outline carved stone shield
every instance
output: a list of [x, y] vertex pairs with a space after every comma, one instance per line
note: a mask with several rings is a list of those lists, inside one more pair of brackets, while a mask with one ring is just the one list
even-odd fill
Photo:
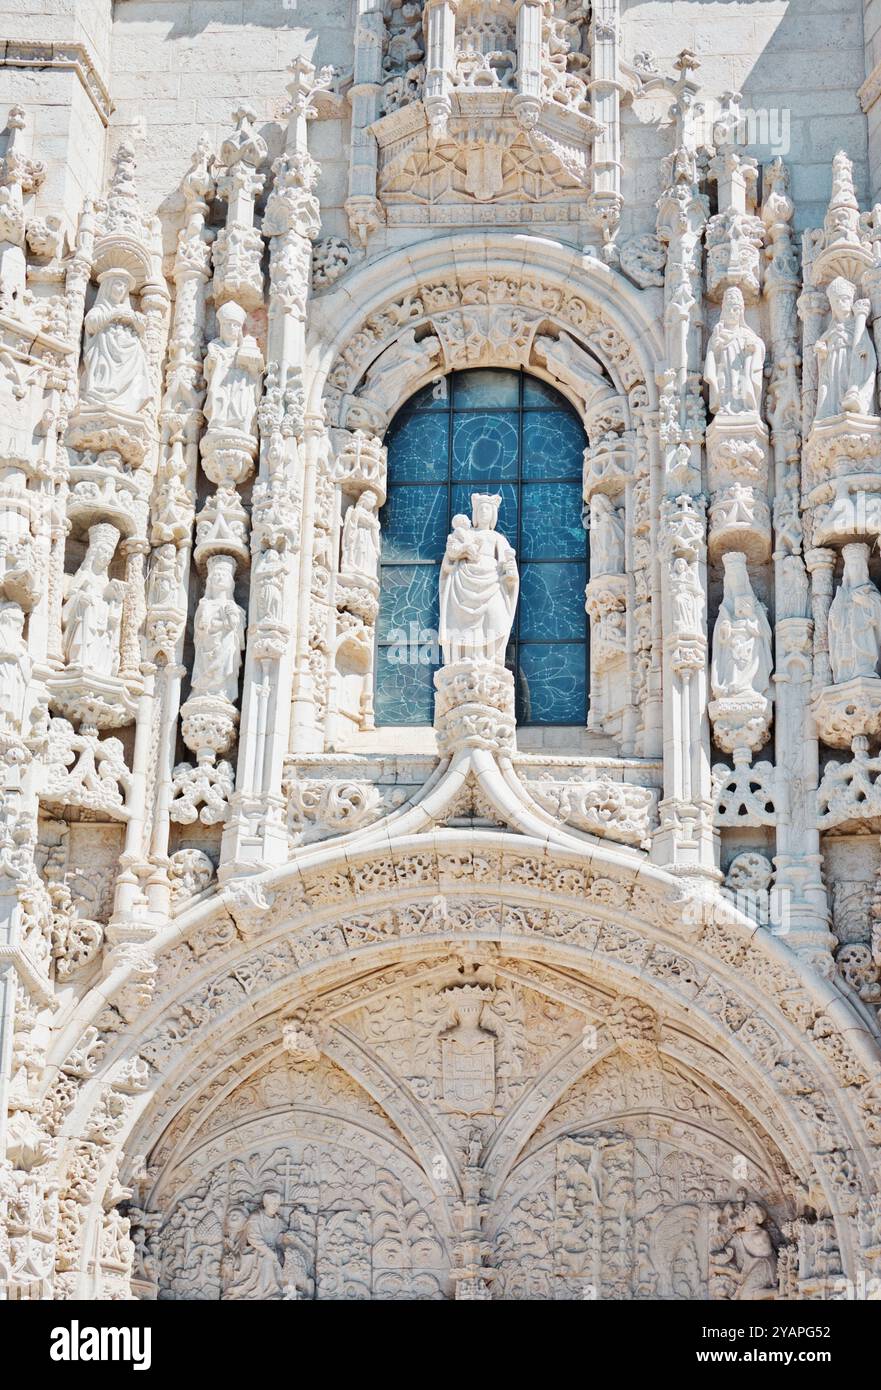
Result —
[[444, 1100], [451, 1109], [467, 1115], [492, 1112], [495, 1100], [495, 1039], [491, 1034], [463, 1042], [451, 1035], [441, 1040], [443, 1089]]

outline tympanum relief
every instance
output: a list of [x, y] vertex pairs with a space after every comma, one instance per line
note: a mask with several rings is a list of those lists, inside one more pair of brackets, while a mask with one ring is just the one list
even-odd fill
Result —
[[[477, 949], [428, 961], [401, 987], [394, 974], [364, 981], [358, 999], [348, 987], [329, 995], [322, 1010], [302, 1011], [282, 1026], [284, 1049], [271, 1064], [249, 1070], [247, 1057], [176, 1118], [155, 1157], [177, 1155], [159, 1189], [131, 1209], [141, 1251], [134, 1273], [158, 1298], [267, 1299], [446, 1297], [464, 1284], [471, 1298], [770, 1298], [778, 1295], [777, 1262], [789, 1205], [786, 1167], [761, 1135], [746, 1136], [737, 1104], [663, 1056], [660, 1019], [636, 998], [609, 999], [543, 967]], [[481, 1253], [474, 1265], [469, 1233], [478, 1235]]]

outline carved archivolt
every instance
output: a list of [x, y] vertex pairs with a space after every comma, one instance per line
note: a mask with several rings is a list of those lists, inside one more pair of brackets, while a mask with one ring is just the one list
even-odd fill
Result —
[[[439, 344], [413, 356], [410, 373], [401, 372], [394, 408], [427, 380], [457, 365], [502, 364], [501, 354], [513, 345], [517, 362], [551, 381], [583, 407], [571, 389], [529, 355], [537, 324], [545, 322], [574, 335], [604, 367], [618, 392], [631, 397], [631, 405], [647, 404], [654, 394], [654, 359], [656, 327], [630, 285], [598, 261], [579, 259], [576, 280], [590, 289], [575, 291], [567, 280], [577, 272], [570, 253], [558, 248], [531, 247], [526, 261], [502, 233], [484, 239], [485, 256], [460, 247], [455, 237], [431, 243], [431, 257], [411, 254], [399, 277], [396, 264], [366, 266], [346, 288], [359, 307], [358, 318], [340, 325], [333, 353], [315, 384], [323, 393], [332, 423], [342, 423], [352, 395], [372, 365], [403, 333], [411, 333], [417, 342], [427, 343], [434, 332]], [[505, 319], [506, 334], [494, 332], [496, 321]], [[470, 347], [457, 346], [470, 337]]]
[[[534, 1188], [531, 1167], [509, 1183], [508, 1173], [568, 1123], [565, 1095], [616, 1056], [626, 1070], [637, 1056], [666, 1075], [656, 1096], [644, 1076], [646, 1121], [633, 1124], [601, 1106], [602, 1128], [626, 1146], [632, 1181], [646, 1175], [646, 1153], [665, 1154], [673, 1207], [692, 1205], [688, 1183], [704, 1182], [699, 1253], [707, 1251], [709, 1205], [731, 1198], [720, 1176], [737, 1141], [749, 1167], [744, 1182], [778, 1224], [796, 1218], [799, 1183], [813, 1206], [836, 1214], [843, 1266], [854, 1257], [850, 1219], [862, 1200], [855, 1155], [881, 1141], [881, 1098], [859, 1036], [836, 1025], [842, 1006], [831, 987], [808, 975], [787, 951], [736, 914], [707, 909], [659, 870], [634, 871], [622, 850], [576, 855], [505, 835], [440, 833], [343, 860], [324, 849], [252, 887], [249, 900], [195, 904], [156, 945], [153, 998], [141, 988], [148, 962], [132, 956], [109, 977], [86, 1032], [81, 1018], [54, 1061], [61, 1069], [45, 1100], [59, 1140], [59, 1174], [83, 1196], [76, 1214], [90, 1222], [121, 1158], [124, 1181], [147, 1159], [140, 1202], [154, 1195], [164, 1222], [189, 1199], [210, 1207], [211, 1176], [222, 1158], [250, 1173], [248, 1197], [223, 1189], [233, 1222], [248, 1220], [283, 1170], [296, 1174], [310, 1145], [339, 1145], [338, 1122], [361, 1127], [358, 1161], [387, 1170], [426, 1211], [439, 1203], [429, 1239], [440, 1242], [469, 1179], [468, 1149], [480, 1150], [486, 1192], [506, 1192], [495, 1225]], [[687, 1183], [664, 1129], [688, 1090], [691, 1075], [714, 1096], [688, 1102], [702, 1138]], [[293, 1141], [281, 1117], [291, 1106], [316, 1113]], [[457, 1057], [462, 1046], [485, 1061], [460, 1075]], [[230, 1256], [228, 1287], [248, 1272]], [[295, 1016], [298, 1051], [282, 1046]], [[450, 1255], [437, 1253], [432, 1269], [448, 1274]], [[316, 1219], [337, 1200], [312, 1202]], [[418, 1198], [426, 1181], [434, 1197]]]

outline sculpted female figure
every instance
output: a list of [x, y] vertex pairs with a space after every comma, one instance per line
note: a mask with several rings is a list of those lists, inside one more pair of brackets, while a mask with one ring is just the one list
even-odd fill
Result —
[[86, 341], [83, 353], [83, 372], [80, 391], [80, 405], [114, 409], [129, 415], [137, 415], [150, 403], [152, 392], [144, 343], [145, 317], [131, 308], [130, 295], [134, 282], [128, 271], [116, 268], [101, 273], [95, 304], [84, 319]]
[[501, 667], [513, 623], [519, 589], [519, 579], [514, 550], [503, 536], [495, 530], [501, 497], [473, 493], [472, 498], [472, 521], [462, 515], [453, 518], [453, 530], [448, 539], [440, 575], [440, 639], [445, 665], [464, 660], [489, 662]]
[[220, 554], [209, 557], [205, 592], [197, 608], [194, 625], [195, 655], [191, 688], [195, 694], [222, 696], [234, 704], [237, 697], [241, 657], [245, 642], [245, 614], [234, 598], [235, 576], [235, 561], [228, 555]]
[[67, 664], [103, 677], [115, 675], [119, 664], [119, 637], [125, 588], [124, 581], [111, 579], [108, 572], [121, 534], [115, 527], [106, 523], [99, 523], [90, 527], [87, 553], [80, 567], [73, 577], [62, 609], [63, 651]]
[[870, 579], [868, 569], [869, 546], [862, 542], [843, 546], [844, 570], [842, 582], [834, 597], [828, 616], [828, 644], [834, 684], [841, 684], [859, 677], [876, 678], [881, 648], [881, 594]]

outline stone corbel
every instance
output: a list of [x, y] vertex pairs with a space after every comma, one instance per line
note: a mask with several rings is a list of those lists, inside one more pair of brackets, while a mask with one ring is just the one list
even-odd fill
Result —
[[770, 510], [767, 501], [770, 473], [770, 459], [767, 428], [758, 416], [727, 416], [721, 413], [716, 415], [707, 430], [707, 453], [710, 496], [708, 547], [711, 560], [718, 561], [725, 552], [738, 551], [747, 556], [751, 563], [762, 563], [770, 559], [772, 543]]

